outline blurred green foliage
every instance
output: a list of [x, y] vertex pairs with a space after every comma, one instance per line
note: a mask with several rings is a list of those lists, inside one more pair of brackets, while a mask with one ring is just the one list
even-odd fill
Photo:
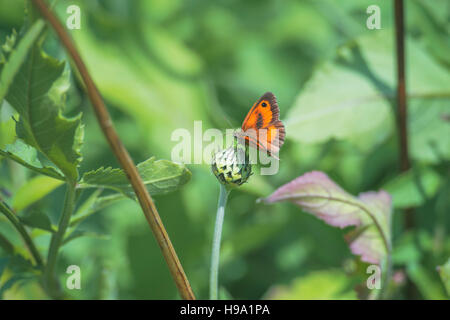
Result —
[[[312, 299], [357, 298], [353, 288], [367, 280], [366, 266], [352, 255], [343, 238], [345, 231], [333, 228], [287, 203], [266, 206], [255, 202], [258, 197], [267, 196], [279, 186], [312, 169], [324, 171], [351, 194], [384, 188], [393, 195], [394, 211], [393, 230], [394, 268], [411, 279], [412, 285], [396, 282], [393, 298], [439, 299], [448, 297], [436, 267], [444, 266], [450, 254], [449, 181], [450, 143], [449, 2], [444, 0], [406, 0], [407, 62], [409, 117], [409, 135], [413, 170], [399, 176], [398, 160], [399, 152], [395, 122], [395, 61], [392, 1], [380, 0], [382, 30], [368, 30], [366, 9], [374, 0], [236, 1], [124, 0], [56, 0], [55, 9], [63, 22], [67, 17], [66, 8], [73, 3], [81, 7], [81, 29], [70, 32], [106, 102], [121, 138], [137, 164], [154, 155], [159, 159], [170, 159], [172, 146], [171, 133], [179, 127], [193, 131], [194, 120], [202, 120], [203, 129], [238, 127], [252, 104], [263, 92], [271, 91], [276, 94], [287, 133], [287, 141], [281, 150], [280, 172], [273, 176], [252, 176], [247, 184], [231, 193], [225, 217], [221, 262], [220, 282], [225, 296], [236, 299]], [[63, 246], [58, 272], [64, 284], [66, 266], [76, 264], [82, 269], [82, 290], [65, 290], [76, 299], [173, 299], [178, 295], [162, 256], [137, 203], [126, 198], [103, 208], [81, 221], [78, 231], [91, 237], [75, 237]], [[179, 191], [154, 198], [156, 205], [197, 297], [207, 298], [209, 259], [219, 185], [207, 165], [188, 165], [192, 179]], [[30, 225], [31, 234], [45, 257], [49, 239], [48, 232], [35, 228], [36, 216], [45, 211], [55, 225], [61, 212], [64, 189], [9, 160], [0, 159], [0, 197], [25, 211], [22, 219]], [[47, 298], [34, 277], [18, 271], [30, 255], [7, 220], [0, 216], [0, 296], [9, 299]], [[82, 111], [85, 134], [81, 174], [103, 166], [118, 166], [98, 126], [78, 75], [72, 69], [65, 110], [71, 117]], [[0, 0], [0, 42], [4, 43], [13, 28], [20, 31], [24, 12], [23, 0]], [[15, 140], [13, 110], [4, 102], [0, 110], [0, 150]], [[43, 48], [52, 56], [70, 62], [54, 34], [50, 31]], [[415, 226], [407, 230], [404, 226], [405, 208], [413, 206]], [[87, 200], [91, 194], [87, 189], [80, 198]]]

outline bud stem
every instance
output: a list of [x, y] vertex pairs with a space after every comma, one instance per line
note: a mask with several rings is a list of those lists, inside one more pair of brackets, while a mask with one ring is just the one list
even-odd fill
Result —
[[220, 186], [220, 191], [215, 226], [213, 240], [211, 260], [210, 275], [210, 300], [218, 300], [218, 273], [220, 257], [220, 247], [222, 231], [224, 217], [227, 200], [230, 190], [226, 188], [223, 184], [219, 184]]

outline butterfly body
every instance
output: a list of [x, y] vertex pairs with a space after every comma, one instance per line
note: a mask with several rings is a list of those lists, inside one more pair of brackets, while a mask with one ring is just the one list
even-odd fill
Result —
[[240, 142], [244, 142], [257, 149], [266, 151], [270, 155], [278, 159], [277, 155], [284, 141], [285, 135], [285, 128], [283, 124], [279, 119], [279, 108], [274, 94], [270, 92], [266, 92], [251, 108], [244, 120], [241, 128], [241, 132], [236, 132], [235, 136]]

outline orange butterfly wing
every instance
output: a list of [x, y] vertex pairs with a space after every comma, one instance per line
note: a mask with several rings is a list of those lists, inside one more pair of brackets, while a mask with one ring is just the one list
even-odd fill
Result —
[[285, 135], [285, 128], [283, 124], [279, 119], [279, 108], [275, 97], [271, 92], [267, 92], [254, 104], [245, 118], [241, 128], [242, 132], [237, 135], [249, 142], [249, 144], [259, 149], [262, 149], [268, 152], [272, 155], [278, 153], [284, 141]]

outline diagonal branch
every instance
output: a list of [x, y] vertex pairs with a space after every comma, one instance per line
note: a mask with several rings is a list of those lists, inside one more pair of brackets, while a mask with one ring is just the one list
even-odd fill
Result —
[[123, 145], [118, 135], [113, 126], [112, 121], [101, 96], [77, 50], [69, 35], [57, 18], [47, 7], [43, 0], [33, 0], [34, 5], [36, 6], [44, 18], [52, 25], [63, 45], [73, 60], [81, 76], [86, 87], [87, 93], [93, 107], [100, 126], [113, 152], [127, 176], [139, 201], [141, 207], [159, 245], [182, 299], [195, 299], [194, 294], [171, 242], [162, 222], [155, 206], [129, 154]]

